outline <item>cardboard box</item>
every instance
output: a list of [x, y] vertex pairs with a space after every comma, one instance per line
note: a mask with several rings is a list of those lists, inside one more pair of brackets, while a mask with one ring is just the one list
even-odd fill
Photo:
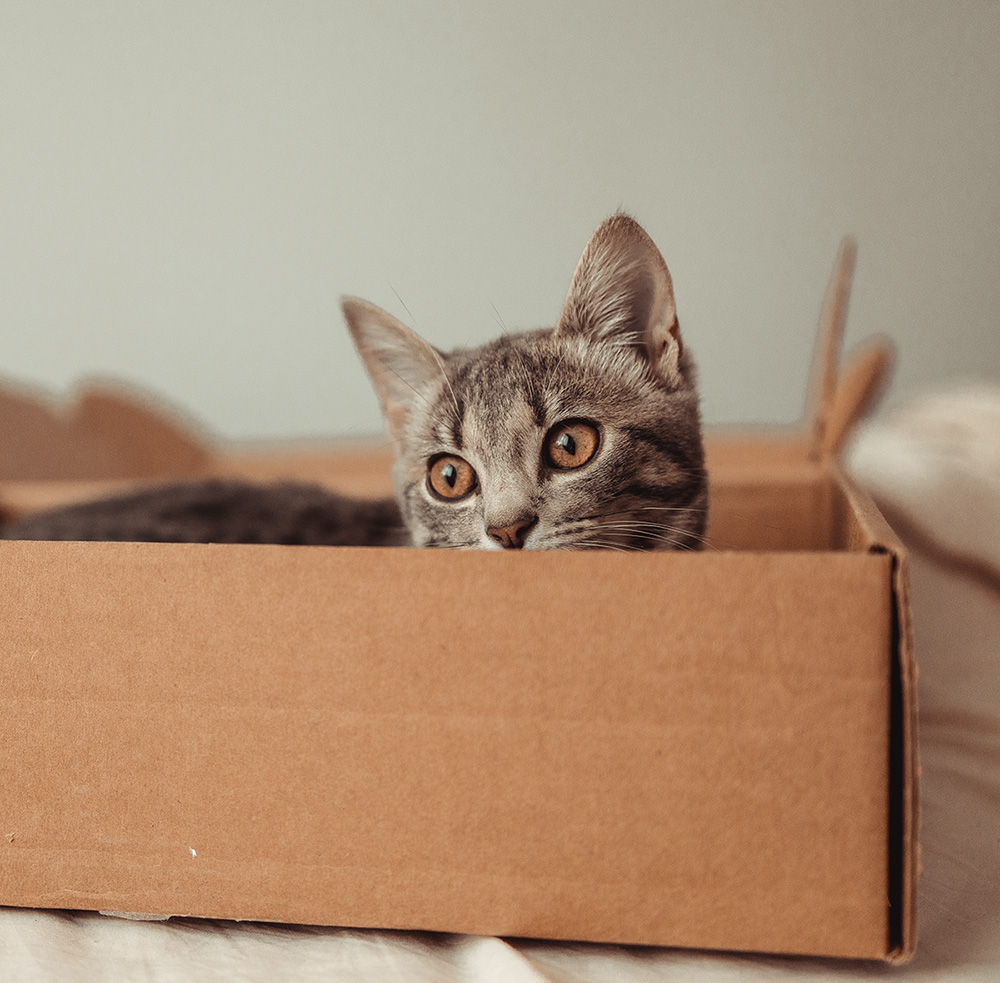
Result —
[[[916, 789], [914, 676], [904, 551], [870, 500], [846, 478], [830, 453], [839, 405], [860, 403], [834, 372], [808, 434], [710, 436], [713, 548], [697, 554], [543, 553], [145, 544], [0, 543], [2, 812], [0, 816], [0, 904], [104, 910], [901, 960], [915, 945]], [[318, 477], [356, 492], [389, 489], [385, 450], [243, 455], [216, 460], [213, 470]], [[0, 491], [10, 513], [28, 508], [39, 486], [7, 482]]]

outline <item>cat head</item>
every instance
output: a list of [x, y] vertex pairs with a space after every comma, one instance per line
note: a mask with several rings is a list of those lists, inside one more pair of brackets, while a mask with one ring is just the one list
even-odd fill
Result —
[[354, 340], [379, 395], [396, 454], [394, 477], [398, 501], [415, 545], [424, 547], [562, 549], [602, 548], [637, 549], [699, 548], [705, 524], [707, 487], [693, 365], [680, 337], [670, 274], [656, 246], [638, 224], [623, 214], [603, 222], [585, 247], [556, 328], [507, 335], [476, 349], [440, 352], [385, 311], [359, 299], [344, 299], [343, 309]]

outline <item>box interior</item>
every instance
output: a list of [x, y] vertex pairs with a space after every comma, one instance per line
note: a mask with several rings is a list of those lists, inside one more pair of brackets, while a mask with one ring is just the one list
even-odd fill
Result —
[[[848, 507], [840, 484], [827, 464], [808, 460], [795, 436], [714, 436], [710, 433], [706, 444], [710, 479], [710, 509], [706, 543], [711, 550], [760, 551], [837, 551], [864, 548], [852, 510]], [[317, 482], [340, 492], [361, 497], [391, 496], [391, 455], [376, 443], [334, 444], [327, 445], [231, 450], [193, 476], [235, 476], [262, 481], [293, 479]], [[48, 507], [125, 490], [142, 482], [139, 478], [95, 480], [7, 480], [0, 483], [0, 523]]]

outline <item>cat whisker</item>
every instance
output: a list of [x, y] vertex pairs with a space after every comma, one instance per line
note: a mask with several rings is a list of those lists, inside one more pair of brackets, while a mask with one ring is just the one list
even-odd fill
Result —
[[416, 320], [409, 308], [403, 300], [401, 296], [389, 281], [388, 284], [393, 293], [406, 312], [412, 323], [416, 326]]
[[567, 346], [560, 346], [558, 350], [558, 355], [555, 364], [548, 369], [548, 375], [547, 382], [549, 386], [553, 385], [553, 381], [559, 379], [559, 373], [564, 361], [568, 350]]
[[463, 416], [455, 393], [446, 371], [442, 357], [435, 349], [431, 348], [442, 378], [449, 392], [451, 400], [456, 416], [456, 421], [460, 423]]
[[576, 530], [562, 530], [557, 534], [546, 537], [535, 544], [537, 549], [546, 550], [578, 551], [586, 549], [607, 549], [621, 551], [628, 551], [633, 548], [625, 544], [596, 540], [591, 537], [579, 538], [573, 534]]
[[[457, 419], [461, 420], [461, 413], [457, 399], [445, 369], [444, 362], [440, 354], [432, 345], [425, 346], [431, 351], [440, 371], [443, 380], [450, 394], [455, 411]], [[395, 288], [389, 283], [390, 288], [406, 311], [412, 323], [416, 323], [412, 313]], [[421, 395], [415, 388], [394, 371], [394, 375], [402, 381], [417, 395], [427, 402], [426, 398]]]
[[[639, 528], [631, 524], [600, 525], [596, 528], [579, 523], [560, 531], [559, 535], [538, 543], [540, 549], [608, 549], [626, 552], [645, 552], [649, 547], [600, 536], [609, 531], [613, 537], [622, 532], [641, 536], [648, 541], [672, 545], [672, 540], [665, 534], [657, 534], [654, 530], [665, 529], [666, 533], [683, 532], [651, 523], [649, 529]], [[559, 545], [565, 542], [569, 545]]]
[[[715, 549], [705, 537], [683, 527], [670, 523], [636, 519], [629, 521], [623, 519], [611, 522], [603, 521], [597, 522], [595, 532], [610, 532], [614, 534], [626, 534], [640, 538], [645, 542], [675, 549], [695, 549], [684, 540], [693, 540], [710, 549]], [[578, 520], [563, 531], [568, 535], [583, 531], [587, 528], [586, 520]], [[631, 510], [622, 510], [604, 515], [628, 515]], [[639, 549], [644, 547], [631, 545], [630, 548]], [[682, 509], [666, 511], [692, 511]]]
[[402, 446], [402, 439], [397, 436], [393, 436], [387, 433], [384, 433], [382, 442], [376, 445], [377, 449], [380, 450], [390, 449], [396, 451], [398, 447]]
[[667, 531], [675, 537], [671, 542], [675, 549], [693, 549], [694, 547], [682, 545], [680, 540], [687, 539], [693, 540], [705, 548], [718, 552], [718, 548], [713, 545], [705, 536], [688, 529], [674, 525], [663, 524], [662, 528]]
[[647, 531], [636, 531], [628, 533], [629, 544], [642, 548], [647, 549], [651, 546], [673, 544], [676, 540], [676, 536], [675, 531], [668, 530], [666, 531], [653, 532]]
[[587, 516], [581, 517], [581, 521], [591, 521], [609, 516], [622, 515], [626, 515], [641, 511], [659, 511], [672, 512], [676, 513], [680, 512], [689, 513], [706, 511], [702, 508], [695, 508], [691, 506], [634, 506], [611, 511], [600, 512]]
[[642, 547], [626, 544], [613, 543], [590, 539], [581, 543], [582, 548], [589, 549], [604, 549], [623, 552], [645, 552]]
[[569, 545], [552, 547], [569, 551], [600, 550], [605, 550], [623, 552], [633, 551], [634, 548], [624, 545], [615, 543], [592, 540], [578, 540]]
[[643, 529], [661, 528], [674, 536], [670, 543], [676, 548], [681, 548], [679, 540], [692, 539], [708, 549], [717, 550], [704, 535], [671, 523], [634, 519], [631, 523], [621, 519], [617, 524], [601, 521], [607, 517], [628, 516], [641, 511], [652, 511], [678, 513], [686, 515], [700, 515], [705, 512], [705, 508], [682, 507], [640, 506], [632, 509], [625, 509], [602, 513], [590, 517], [590, 521], [596, 521], [603, 528], [632, 528], [641, 535], [648, 535]]
[[509, 331], [495, 304], [491, 300], [490, 304], [495, 318], [503, 334], [508, 334]]
[[386, 366], [397, 379], [413, 392], [413, 394], [426, 404], [430, 405], [429, 401], [426, 396], [417, 389], [390, 366]]

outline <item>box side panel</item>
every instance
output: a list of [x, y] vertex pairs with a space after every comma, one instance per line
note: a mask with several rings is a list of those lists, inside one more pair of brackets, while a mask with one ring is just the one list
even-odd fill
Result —
[[815, 551], [833, 549], [830, 477], [817, 467], [802, 466], [761, 473], [738, 470], [721, 469], [710, 474], [710, 505], [707, 538], [708, 547], [714, 549], [749, 551]]
[[889, 557], [860, 555], [680, 556], [442, 554], [424, 551], [0, 543], [0, 584], [8, 605], [0, 631], [5, 836], [0, 842], [0, 903], [127, 910], [829, 955], [885, 956]]
[[[711, 484], [711, 497], [708, 542], [712, 549], [769, 550], [830, 550], [828, 476], [819, 465], [807, 461], [801, 440], [790, 438], [768, 440], [762, 437], [722, 438], [710, 432], [706, 441]], [[265, 482], [286, 479], [317, 482], [348, 495], [373, 498], [392, 495], [391, 455], [383, 442], [335, 443], [286, 444], [277, 447], [232, 449], [218, 456], [204, 472], [217, 476], [237, 476]], [[129, 482], [63, 481], [0, 481], [0, 522], [67, 503], [126, 491]]]

